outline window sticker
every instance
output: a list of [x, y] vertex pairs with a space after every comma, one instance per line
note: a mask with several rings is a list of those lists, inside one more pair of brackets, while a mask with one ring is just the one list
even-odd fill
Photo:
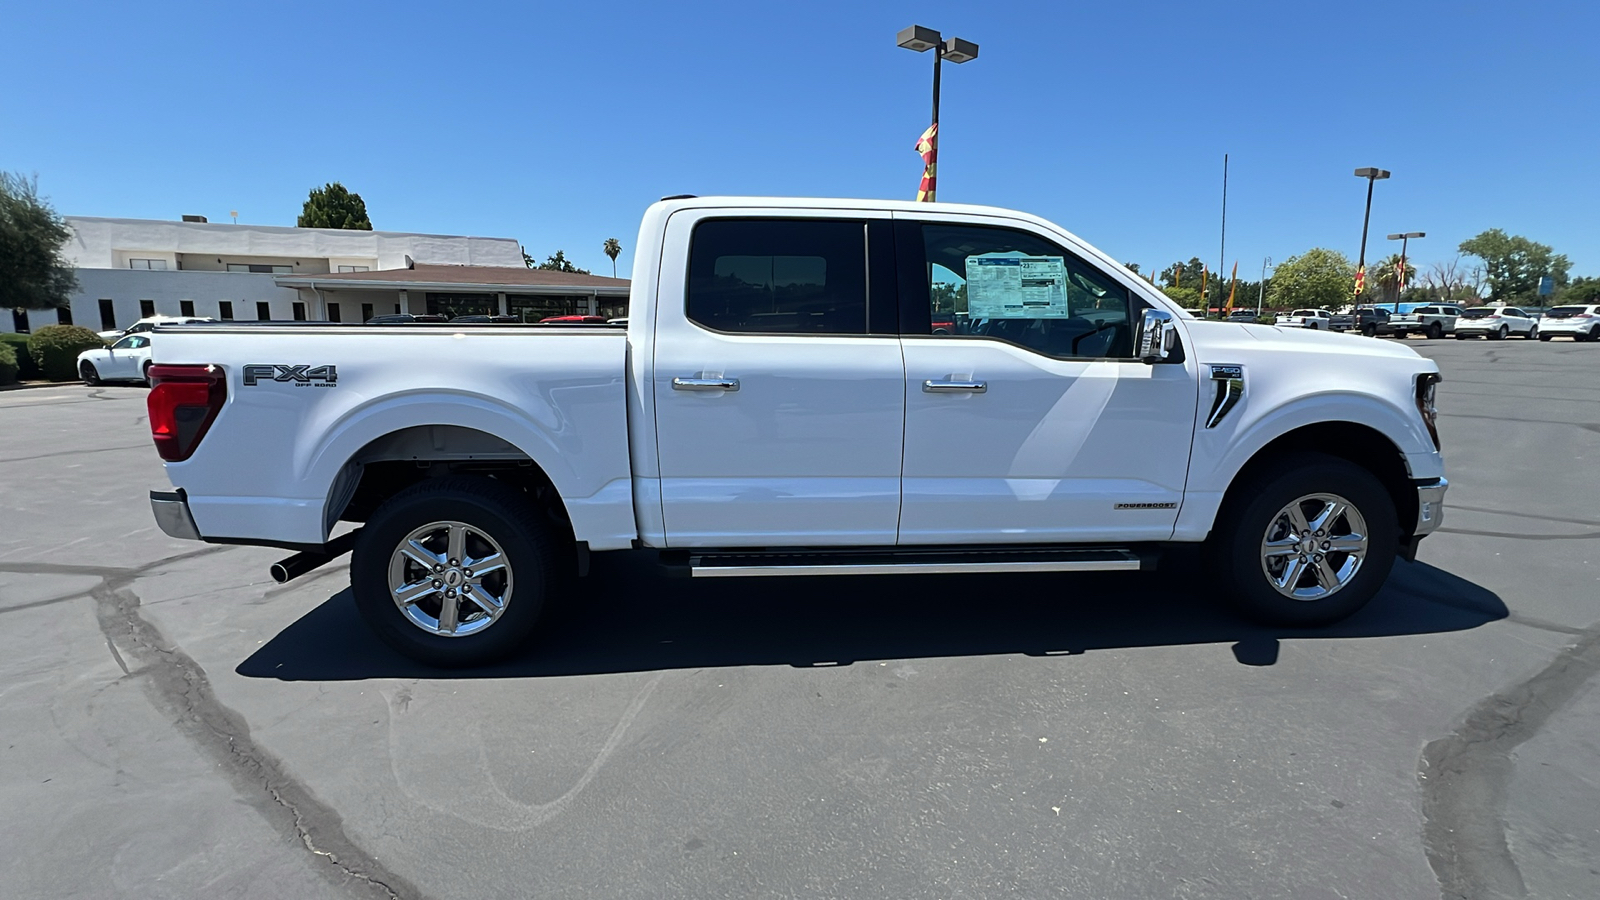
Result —
[[971, 255], [966, 260], [968, 314], [971, 318], [1016, 319], [1066, 318], [1070, 316], [1067, 300], [1065, 258], [1058, 256], [1033, 256], [1011, 253]]

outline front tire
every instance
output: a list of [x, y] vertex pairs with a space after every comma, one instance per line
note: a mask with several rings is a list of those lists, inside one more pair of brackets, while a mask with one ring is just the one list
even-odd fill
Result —
[[153, 364], [151, 361], [146, 361], [143, 365], [141, 371], [142, 378], [146, 386], [153, 386], [150, 376], [150, 370]]
[[79, 366], [79, 372], [81, 380], [88, 386], [97, 386], [103, 383], [95, 366], [91, 363], [87, 361], [82, 361]]
[[1327, 625], [1342, 620], [1366, 605], [1386, 581], [1398, 549], [1398, 516], [1388, 492], [1371, 472], [1347, 460], [1316, 453], [1290, 455], [1252, 477], [1224, 506], [1210, 554], [1215, 584], [1221, 596], [1250, 618], [1277, 626], [1303, 627]]
[[523, 645], [560, 582], [559, 562], [563, 557], [549, 528], [525, 494], [490, 478], [451, 475], [412, 486], [389, 499], [369, 519], [352, 554], [351, 581], [355, 602], [363, 618], [381, 640], [405, 656], [433, 667], [481, 666], [503, 658]]
[[1444, 333], [1442, 325], [1438, 321], [1430, 324], [1427, 330], [1427, 335], [1429, 339], [1436, 340], [1442, 339]]
[[1541, 338], [1537, 325], [1531, 327], [1524, 337], [1527, 340], [1533, 340]]

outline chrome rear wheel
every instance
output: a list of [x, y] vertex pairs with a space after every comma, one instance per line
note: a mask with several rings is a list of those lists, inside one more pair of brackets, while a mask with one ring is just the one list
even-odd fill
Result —
[[425, 524], [409, 533], [392, 552], [388, 572], [388, 587], [394, 603], [409, 622], [430, 634], [446, 637], [461, 637], [478, 633], [494, 625], [505, 612], [512, 598], [514, 574], [504, 549], [489, 534], [461, 521], [442, 521]]

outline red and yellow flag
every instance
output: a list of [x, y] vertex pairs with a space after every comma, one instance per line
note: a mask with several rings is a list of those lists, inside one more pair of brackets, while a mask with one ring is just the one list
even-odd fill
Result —
[[924, 132], [916, 143], [915, 150], [922, 156], [925, 166], [916, 200], [920, 202], [935, 202], [937, 145], [938, 124], [934, 123]]
[[1365, 287], [1365, 266], [1359, 266], [1355, 277], [1354, 294], [1355, 299], [1359, 302], [1359, 300], [1364, 293]]
[[1228, 298], [1224, 314], [1228, 314], [1232, 312], [1234, 305], [1235, 294], [1237, 286], [1237, 260], [1232, 271], [1230, 292]]

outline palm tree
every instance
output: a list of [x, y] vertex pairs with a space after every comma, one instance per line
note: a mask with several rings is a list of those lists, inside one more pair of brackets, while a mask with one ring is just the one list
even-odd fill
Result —
[[609, 238], [604, 242], [603, 249], [604, 253], [610, 258], [613, 264], [613, 277], [616, 277], [616, 261], [621, 252], [622, 248], [617, 238]]
[[[1398, 269], [1401, 261], [1400, 254], [1392, 254], [1377, 264], [1373, 280], [1382, 290], [1385, 302], [1398, 304], [1400, 286]], [[1407, 259], [1404, 283], [1412, 284], [1417, 270]]]

